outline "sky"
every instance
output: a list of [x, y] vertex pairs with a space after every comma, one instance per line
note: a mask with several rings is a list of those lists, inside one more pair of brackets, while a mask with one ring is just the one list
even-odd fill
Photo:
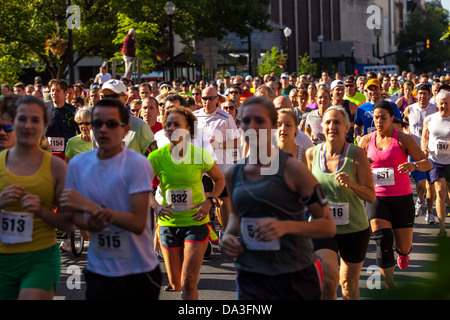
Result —
[[441, 3], [443, 7], [449, 11], [450, 11], [450, 0], [441, 0]]

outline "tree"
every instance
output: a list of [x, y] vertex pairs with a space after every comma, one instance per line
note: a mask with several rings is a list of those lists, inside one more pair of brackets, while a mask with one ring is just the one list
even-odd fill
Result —
[[314, 76], [316, 78], [320, 77], [320, 72], [319, 67], [316, 63], [312, 62], [307, 52], [303, 56], [299, 56], [298, 65], [298, 69], [297, 71], [299, 75], [306, 74], [310, 74]]
[[286, 62], [287, 54], [280, 54], [280, 52], [275, 45], [271, 50], [266, 52], [262, 59], [262, 63], [258, 63], [258, 72], [260, 76], [274, 72], [279, 76], [284, 70], [285, 64]]
[[431, 3], [427, 3], [422, 7], [417, 8], [409, 17], [408, 22], [403, 31], [399, 37], [399, 48], [406, 48], [411, 46], [415, 46], [417, 42], [423, 42], [425, 45], [428, 38], [431, 44], [429, 49], [423, 48], [419, 48], [419, 52], [412, 48], [411, 53], [406, 52], [397, 54], [398, 64], [402, 70], [408, 69], [409, 63], [413, 63], [417, 71], [424, 72], [433, 71], [442, 68], [444, 61], [446, 61], [450, 55], [450, 46], [439, 40], [442, 36], [442, 32], [447, 29], [449, 24], [448, 11]]

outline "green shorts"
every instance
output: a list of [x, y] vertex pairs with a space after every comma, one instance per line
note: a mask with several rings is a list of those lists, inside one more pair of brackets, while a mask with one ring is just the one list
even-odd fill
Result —
[[59, 246], [57, 244], [48, 248], [40, 250], [16, 254], [0, 254], [0, 299], [14, 299], [18, 297], [21, 289], [32, 288], [47, 290], [56, 290], [59, 282], [61, 271], [61, 258]]

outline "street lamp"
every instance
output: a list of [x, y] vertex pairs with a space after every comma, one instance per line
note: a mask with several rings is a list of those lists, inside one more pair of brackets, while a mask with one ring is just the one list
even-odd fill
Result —
[[291, 36], [292, 32], [292, 31], [289, 27], [285, 27], [285, 29], [283, 31], [284, 34], [286, 39], [286, 48], [287, 54], [286, 67], [286, 71], [289, 72], [288, 68], [289, 64], [289, 37]]
[[320, 46], [320, 70], [321, 74], [323, 70], [323, 61], [322, 63], [323, 55], [322, 47], [323, 39], [323, 35], [319, 35], [318, 37], [318, 41]]
[[173, 2], [169, 1], [165, 5], [164, 9], [169, 18], [169, 23], [170, 43], [170, 81], [174, 80], [175, 76], [174, 67], [174, 52], [173, 25], [173, 16], [175, 12], [176, 8], [175, 4]]

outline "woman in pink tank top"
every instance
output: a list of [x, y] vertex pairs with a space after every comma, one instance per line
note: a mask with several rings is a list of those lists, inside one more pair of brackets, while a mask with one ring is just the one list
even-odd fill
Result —
[[[413, 193], [409, 177], [409, 173], [415, 170], [426, 171], [431, 169], [431, 163], [411, 136], [393, 128], [394, 111], [390, 103], [386, 101], [382, 101], [375, 104], [373, 118], [377, 131], [364, 136], [359, 142], [359, 146], [366, 150], [370, 162], [377, 199], [374, 203], [366, 203], [366, 208], [377, 249], [377, 263], [384, 278], [388, 289], [394, 288], [394, 272], [395, 262], [393, 246], [395, 242], [395, 248], [398, 254], [397, 262], [400, 269], [404, 270], [408, 265], [409, 261], [408, 255], [412, 248], [412, 241], [415, 212]], [[409, 155], [416, 162], [408, 162]]]

